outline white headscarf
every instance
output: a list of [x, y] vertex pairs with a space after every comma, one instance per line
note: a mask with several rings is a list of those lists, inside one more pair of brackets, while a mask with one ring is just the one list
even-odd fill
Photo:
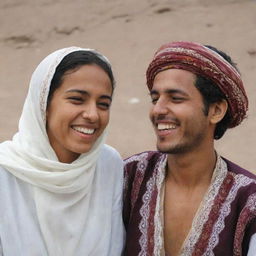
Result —
[[[96, 163], [105, 138], [105, 132], [99, 137], [89, 153], [81, 154], [79, 158], [72, 163], [68, 164], [59, 162], [57, 157], [49, 142], [46, 130], [46, 114], [47, 100], [50, 84], [57, 66], [65, 56], [72, 52], [82, 50], [94, 52], [105, 62], [110, 65], [107, 59], [92, 49], [86, 49], [75, 47], [71, 47], [58, 50], [47, 56], [38, 66], [34, 72], [31, 79], [28, 94], [23, 109], [19, 123], [19, 130], [14, 136], [12, 141], [7, 141], [0, 144], [0, 165], [18, 178], [28, 183], [33, 185], [32, 193], [35, 201], [38, 218], [41, 229], [49, 255], [58, 255], [58, 244], [66, 248], [67, 255], [74, 249], [79, 241], [79, 237], [85, 222], [86, 214], [88, 214], [89, 200], [93, 200], [91, 197], [91, 186], [96, 169]], [[65, 237], [65, 233], [71, 233], [76, 233], [75, 237]], [[73, 221], [70, 225], [64, 222], [67, 217]], [[83, 218], [80, 218], [79, 212], [82, 209], [85, 214]]]

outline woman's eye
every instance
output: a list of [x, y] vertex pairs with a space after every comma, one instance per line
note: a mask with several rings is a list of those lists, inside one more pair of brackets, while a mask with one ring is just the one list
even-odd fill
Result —
[[106, 110], [110, 108], [110, 104], [109, 103], [101, 102], [103, 103], [98, 103], [98, 106], [103, 109]]
[[73, 103], [78, 104], [84, 101], [83, 100], [81, 97], [69, 97], [68, 99]]

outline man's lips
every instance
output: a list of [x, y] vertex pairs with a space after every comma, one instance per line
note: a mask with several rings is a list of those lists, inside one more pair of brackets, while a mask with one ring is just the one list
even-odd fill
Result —
[[155, 127], [156, 133], [158, 136], [163, 137], [168, 136], [170, 135], [175, 133], [173, 132], [176, 132], [180, 125], [180, 123], [177, 118], [169, 116], [165, 116], [159, 115], [153, 119], [153, 123]]

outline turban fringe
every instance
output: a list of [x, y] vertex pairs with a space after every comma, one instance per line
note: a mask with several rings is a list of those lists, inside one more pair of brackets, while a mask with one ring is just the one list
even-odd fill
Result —
[[232, 65], [216, 52], [200, 44], [189, 42], [175, 42], [173, 43], [165, 44], [157, 51], [147, 70], [147, 85], [150, 91], [152, 89], [155, 76], [160, 72], [169, 69], [183, 69], [206, 78], [214, 82], [224, 94], [229, 106], [228, 110], [232, 119], [229, 125], [229, 128], [239, 125], [245, 117], [248, 109], [248, 99], [239, 73]]

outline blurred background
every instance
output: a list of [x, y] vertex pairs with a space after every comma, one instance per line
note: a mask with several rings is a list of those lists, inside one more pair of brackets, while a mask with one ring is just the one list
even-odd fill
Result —
[[112, 64], [116, 80], [116, 88], [109, 127], [107, 143], [115, 147], [123, 157], [142, 151], [155, 149], [155, 136], [148, 118], [148, 113], [151, 103], [145, 83], [145, 75], [146, 69], [154, 53], [160, 45], [169, 41], [188, 40], [212, 45], [228, 53], [239, 66], [249, 98], [249, 107], [248, 118], [238, 127], [227, 131], [223, 138], [216, 143], [216, 148], [223, 156], [252, 171], [256, 172], [256, 17], [256, 0], [132, 0], [72, 0], [1, 0], [0, 5], [0, 141], [10, 139], [17, 130], [18, 122], [28, 87], [31, 74], [40, 61], [51, 52], [59, 48], [70, 46], [77, 46], [94, 48], [108, 57]]

